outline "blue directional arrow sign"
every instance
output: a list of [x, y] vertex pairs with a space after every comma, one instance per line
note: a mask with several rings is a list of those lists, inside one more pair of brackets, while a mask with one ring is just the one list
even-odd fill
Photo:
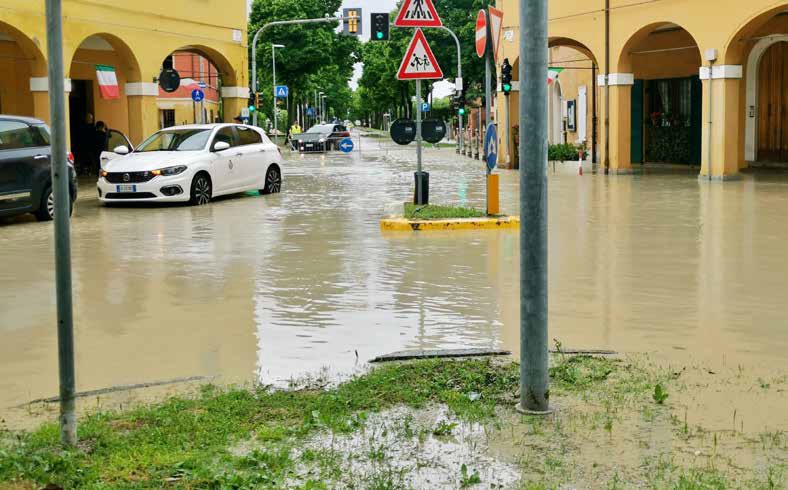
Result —
[[203, 91], [199, 89], [196, 89], [192, 91], [191, 96], [193, 101], [196, 102], [200, 102], [204, 100], [205, 96]]
[[276, 86], [275, 89], [276, 97], [279, 98], [287, 98], [289, 94], [289, 90], [287, 86]]
[[484, 149], [486, 156], [486, 164], [490, 172], [497, 166], [497, 159], [498, 155], [497, 148], [497, 131], [494, 124], [490, 124], [487, 129]]
[[340, 150], [345, 153], [349, 153], [353, 151], [354, 147], [354, 144], [351, 138], [345, 138], [340, 142], [339, 147]]

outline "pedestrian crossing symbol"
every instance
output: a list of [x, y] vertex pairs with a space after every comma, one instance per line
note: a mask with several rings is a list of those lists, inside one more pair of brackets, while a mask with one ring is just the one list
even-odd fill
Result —
[[417, 29], [412, 40], [400, 67], [397, 77], [400, 80], [435, 79], [443, 79], [443, 73], [432, 50], [429, 46], [422, 30]]
[[289, 90], [287, 86], [276, 86], [275, 89], [275, 93], [277, 98], [280, 98], [284, 99], [288, 98], [289, 94]]
[[440, 27], [443, 25], [432, 0], [405, 0], [396, 20], [394, 25], [400, 27]]

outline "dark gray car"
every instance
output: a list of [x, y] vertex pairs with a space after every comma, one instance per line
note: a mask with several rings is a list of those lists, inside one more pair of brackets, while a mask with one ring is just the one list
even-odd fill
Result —
[[[32, 213], [41, 221], [52, 220], [54, 213], [54, 200], [52, 195], [50, 130], [43, 121], [32, 118], [0, 115], [0, 217]], [[72, 209], [77, 196], [77, 188], [76, 173], [73, 166], [73, 158], [69, 155], [69, 172]]]

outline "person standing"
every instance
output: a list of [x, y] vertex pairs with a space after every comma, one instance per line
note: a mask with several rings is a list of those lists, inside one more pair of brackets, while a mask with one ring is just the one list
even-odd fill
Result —
[[100, 161], [101, 152], [107, 151], [109, 135], [109, 129], [103, 121], [98, 121], [95, 125], [95, 129], [93, 133], [93, 139], [91, 147], [92, 152], [91, 155], [91, 170], [96, 172], [96, 176], [99, 173], [101, 164]]

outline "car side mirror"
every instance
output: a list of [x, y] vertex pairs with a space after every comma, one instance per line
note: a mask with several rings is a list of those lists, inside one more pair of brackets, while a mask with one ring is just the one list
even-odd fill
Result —
[[226, 150], [230, 148], [230, 144], [224, 141], [219, 141], [214, 144], [213, 149], [214, 152], [220, 152]]
[[113, 152], [119, 155], [126, 155], [130, 153], [129, 148], [124, 145], [121, 145], [114, 148]]

